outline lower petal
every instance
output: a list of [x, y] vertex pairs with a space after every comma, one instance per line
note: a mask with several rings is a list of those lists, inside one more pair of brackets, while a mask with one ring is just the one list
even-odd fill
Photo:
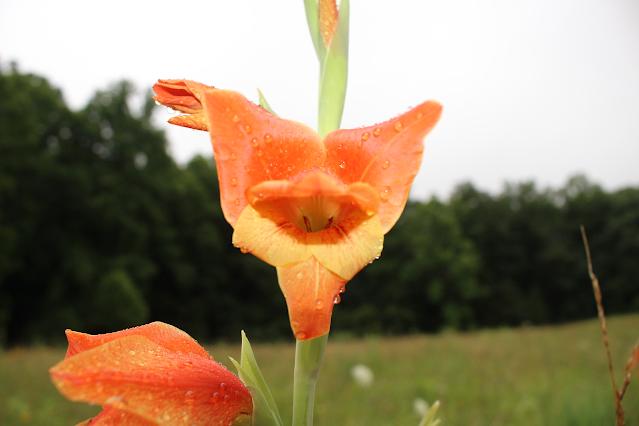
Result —
[[158, 423], [143, 418], [133, 414], [110, 407], [106, 407], [98, 416], [81, 423], [75, 426], [153, 426], [157, 426]]
[[249, 252], [271, 265], [278, 267], [297, 263], [310, 257], [311, 253], [306, 244], [306, 233], [293, 224], [278, 208], [268, 203], [262, 203], [255, 208], [249, 205], [245, 208], [236, 223], [233, 235], [233, 242], [234, 246], [241, 248], [243, 252]]
[[298, 340], [306, 340], [321, 336], [329, 332], [334, 300], [347, 281], [336, 275], [321, 265], [313, 256], [306, 260], [291, 266], [277, 268], [279, 285], [286, 299], [293, 333]]
[[354, 211], [350, 216], [334, 226], [319, 232], [309, 233], [307, 237], [307, 242], [314, 257], [326, 268], [348, 282], [353, 276], [369, 263], [379, 257], [382, 251], [384, 234], [379, 218], [374, 215], [369, 217], [364, 212]]

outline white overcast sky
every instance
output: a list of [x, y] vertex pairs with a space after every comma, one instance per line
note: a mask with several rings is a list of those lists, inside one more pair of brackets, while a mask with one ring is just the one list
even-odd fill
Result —
[[[444, 104], [443, 120], [426, 140], [425, 157], [413, 190], [413, 197], [448, 196], [455, 185], [468, 179], [484, 190], [498, 192], [506, 181], [534, 180], [542, 187], [563, 185], [570, 174], [583, 173], [608, 189], [639, 185], [639, 0], [351, 0], [351, 28], [349, 84], [342, 127], [349, 128], [382, 122], [429, 98]], [[187, 78], [221, 88], [237, 90], [256, 102], [258, 86], [280, 116], [316, 126], [318, 66], [306, 24], [302, 0], [242, 0], [174, 1], [0, 0], [0, 59], [4, 67], [15, 60], [22, 71], [42, 74], [62, 90], [68, 103], [75, 109], [82, 108], [95, 91], [123, 78], [133, 81], [141, 94], [159, 78]], [[197, 153], [212, 155], [207, 134], [164, 125], [170, 115], [163, 110], [157, 113], [158, 124], [167, 129], [174, 157], [182, 164]]]

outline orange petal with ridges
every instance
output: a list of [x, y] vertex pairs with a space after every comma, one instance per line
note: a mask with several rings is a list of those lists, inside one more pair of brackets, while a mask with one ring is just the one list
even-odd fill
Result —
[[368, 216], [363, 212], [356, 210], [347, 218], [343, 220], [338, 224], [322, 231], [307, 234], [307, 242], [313, 255], [321, 265], [345, 280], [349, 280], [366, 265], [380, 256], [383, 246], [383, 232], [378, 216]]
[[66, 359], [50, 369], [52, 381], [63, 395], [73, 401], [82, 401], [102, 405], [131, 413], [150, 421], [169, 426], [178, 426], [196, 424], [227, 424], [242, 414], [251, 414], [253, 406], [249, 391], [236, 376], [215, 361], [196, 355], [179, 354], [165, 349], [143, 336], [131, 335], [109, 342]]
[[158, 422], [153, 422], [133, 414], [110, 407], [106, 407], [99, 415], [91, 419], [89, 419], [75, 426], [152, 426], [157, 426]]
[[158, 80], [158, 83], [153, 86], [156, 96], [152, 97], [159, 103], [178, 111], [188, 114], [170, 118], [168, 123], [199, 130], [207, 130], [201, 99], [205, 91], [210, 90], [215, 90], [214, 88], [203, 84], [188, 80]]
[[235, 226], [233, 237], [233, 245], [240, 248], [245, 252], [249, 252], [273, 266], [284, 266], [302, 261], [312, 255], [306, 243], [306, 233], [291, 222], [278, 207], [268, 203], [263, 203], [256, 208], [249, 205], [245, 208]]
[[412, 182], [419, 169], [422, 157], [424, 137], [431, 131], [439, 119], [442, 109], [441, 105], [434, 101], [428, 101], [393, 119], [377, 125], [359, 129], [339, 130], [329, 133], [324, 140], [327, 151], [326, 168], [332, 170], [344, 183], [363, 182], [369, 183], [379, 192], [381, 203], [377, 214], [381, 221], [383, 232], [387, 233], [397, 221], [403, 210], [407, 200]]
[[213, 359], [193, 338], [183, 331], [169, 324], [158, 322], [152, 323], [116, 332], [96, 335], [92, 335], [68, 330], [65, 331], [69, 344], [65, 359], [69, 357], [125, 336], [137, 335], [146, 337], [155, 343], [170, 351], [176, 352], [179, 351], [185, 354], [193, 354], [201, 356], [208, 359]]
[[245, 194], [248, 189], [263, 181], [287, 179], [302, 171], [310, 170], [321, 165], [325, 158], [325, 149], [317, 133], [306, 125], [277, 117], [249, 101], [236, 91], [211, 90], [204, 93], [203, 102], [206, 113], [208, 127], [214, 151], [220, 185], [222, 207], [226, 219], [233, 227], [248, 203]]
[[302, 262], [288, 267], [278, 267], [277, 270], [280, 287], [286, 299], [292, 329], [295, 336], [298, 340], [306, 340], [321, 336], [329, 332], [333, 307], [335, 298], [345, 285], [347, 281], [334, 274], [322, 266], [313, 256], [312, 257]]

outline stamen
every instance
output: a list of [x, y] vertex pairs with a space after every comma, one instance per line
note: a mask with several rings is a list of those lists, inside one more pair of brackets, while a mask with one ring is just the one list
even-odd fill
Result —
[[327, 221], [327, 223], [324, 229], [327, 229], [331, 227], [333, 221], [333, 217], [330, 217]]
[[307, 216], [303, 216], [304, 223], [306, 227], [307, 232], [311, 233], [312, 231], [313, 233], [310, 221], [308, 217]]

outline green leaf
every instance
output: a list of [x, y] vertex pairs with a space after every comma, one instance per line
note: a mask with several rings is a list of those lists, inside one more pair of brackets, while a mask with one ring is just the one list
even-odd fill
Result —
[[343, 112], [346, 92], [348, 68], [349, 28], [349, 0], [344, 0], [340, 2], [338, 19], [332, 39], [323, 61], [321, 61], [318, 130], [322, 138], [332, 131], [339, 129]]
[[[249, 380], [254, 384], [256, 388], [261, 394], [269, 408], [269, 410], [277, 423], [263, 423], [266, 424], [276, 424], [280, 426], [283, 424], [278, 410], [269, 388], [256, 362], [252, 348], [245, 333], [242, 331], [241, 363], [240, 367]], [[246, 380], [242, 377], [242, 373], [238, 370], [240, 377], [249, 388], [250, 387]], [[253, 425], [257, 425], [255, 421]]]
[[269, 105], [260, 89], [258, 87], [259, 103], [260, 107], [264, 108], [266, 110], [272, 114], [276, 116], [278, 116]]
[[252, 426], [283, 426], [278, 414], [274, 413], [265, 396], [261, 389], [255, 382], [249, 373], [234, 359], [230, 357], [231, 362], [233, 363], [237, 370], [240, 378], [250, 391], [253, 401], [253, 407]]
[[439, 425], [440, 421], [440, 419], [435, 419], [435, 416], [437, 412], [440, 405], [440, 401], [436, 401], [433, 405], [427, 412], [420, 423], [419, 426], [435, 426]]

